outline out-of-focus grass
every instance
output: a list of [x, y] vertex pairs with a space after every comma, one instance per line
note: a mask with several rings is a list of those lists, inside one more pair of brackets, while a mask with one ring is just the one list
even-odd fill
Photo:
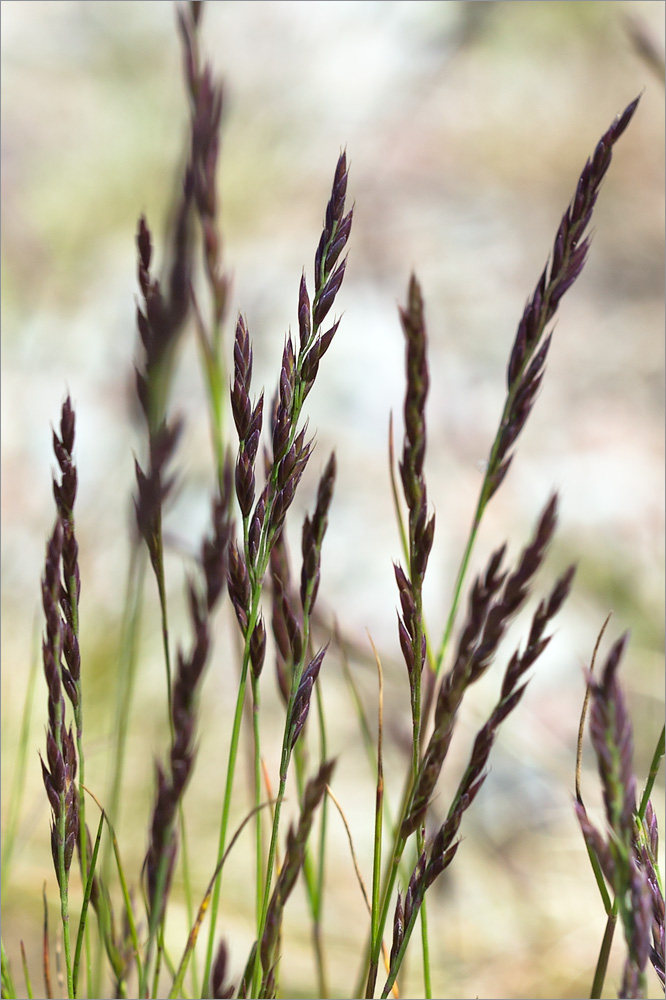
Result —
[[[294, 323], [297, 282], [320, 223], [320, 198], [339, 147], [347, 144], [357, 215], [342, 303], [347, 313], [310, 405], [322, 455], [335, 442], [341, 470], [324, 557], [321, 597], [363, 643], [366, 624], [386, 658], [387, 688], [396, 717], [407, 690], [396, 657], [395, 596], [390, 562], [399, 552], [388, 493], [385, 452], [387, 411], [401, 408], [402, 349], [395, 308], [413, 266], [423, 279], [432, 347], [429, 484], [438, 519], [427, 614], [441, 622], [479, 479], [475, 463], [484, 458], [501, 403], [505, 359], [524, 300], [536, 278], [584, 157], [612, 116], [645, 86], [640, 110], [602, 191], [587, 272], [562, 311], [541, 400], [480, 542], [479, 557], [507, 534], [519, 541], [551, 486], [563, 490], [561, 533], [553, 564], [581, 559], [576, 593], [553, 650], [507, 735], [451, 879], [442, 885], [439, 981], [447, 995], [577, 996], [587, 989], [604, 918], [571, 809], [574, 743], [584, 664], [608, 608], [615, 610], [611, 628], [634, 630], [624, 674], [635, 710], [638, 766], [645, 766], [663, 711], [659, 678], [663, 671], [663, 90], [630, 47], [622, 16], [629, 9], [663, 38], [664, 3], [271, 3], [208, 5], [204, 32], [209, 54], [228, 82], [221, 180], [227, 263], [234, 275], [233, 305], [247, 313], [257, 352], [257, 380], [272, 383], [285, 328]], [[2, 779], [9, 781], [30, 655], [44, 543], [51, 520], [49, 429], [68, 385], [77, 404], [84, 681], [90, 732], [88, 783], [102, 788], [122, 588], [135, 437], [128, 417], [134, 332], [134, 230], [140, 210], [159, 228], [170, 204], [186, 120], [173, 8], [165, 4], [9, 3], [2, 4], [2, 340]], [[31, 752], [17, 854], [3, 913], [15, 959], [20, 935], [36, 957], [42, 879], [52, 880], [45, 799], [35, 753]], [[189, 405], [199, 386], [194, 351], [188, 346], [175, 393], [189, 420], [184, 452], [190, 479], [171, 524], [185, 547], [194, 544], [203, 523], [211, 477], [204, 408]], [[222, 649], [212, 661], [202, 716], [202, 744], [190, 798], [197, 803], [191, 838], [215, 838], [214, 760], [224, 751], [229, 662]], [[325, 690], [337, 706], [340, 793], [367, 866], [370, 785], [360, 787], [345, 691], [332, 670]], [[331, 979], [347, 985], [350, 915], [364, 919], [343, 839], [332, 850], [337, 890], [330, 899]], [[142, 762], [127, 793], [130, 828], [146, 830], [154, 753], [162, 746], [157, 720], [136, 734], [130, 749]], [[145, 722], [161, 701], [154, 606], [149, 602], [136, 718]], [[40, 680], [30, 739], [34, 751], [43, 744], [45, 694]], [[145, 850], [145, 834], [133, 835], [125, 848], [137, 865]], [[242, 914], [229, 913], [224, 928], [242, 938]], [[182, 577], [176, 557], [168, 569], [179, 601]], [[303, 961], [290, 986], [310, 974], [305, 940]], [[204, 881], [213, 847], [201, 851]], [[472, 731], [484, 694], [465, 725]]]

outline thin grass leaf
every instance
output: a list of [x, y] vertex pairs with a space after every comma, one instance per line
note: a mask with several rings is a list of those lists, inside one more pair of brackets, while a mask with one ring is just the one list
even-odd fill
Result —
[[46, 998], [46, 1000], [52, 1000], [53, 994], [51, 979], [50, 964], [50, 952], [48, 926], [48, 906], [46, 894], [46, 882], [44, 882], [42, 895], [43, 901], [43, 911], [44, 915], [42, 933], [42, 961]]
[[[591, 1000], [600, 1000], [603, 990], [609, 962], [617, 919], [617, 913], [618, 905], [616, 899], [610, 908], [594, 975], [590, 995]], [[598, 866], [596, 855], [590, 854], [595, 860]]]
[[2, 999], [7, 998], [7, 1000], [15, 1000], [16, 993], [11, 973], [11, 970], [4, 946], [4, 941], [0, 940], [1, 975]]
[[139, 937], [134, 917], [132, 901], [121, 857], [119, 846], [114, 829], [107, 813], [102, 809], [103, 815], [111, 836], [113, 851], [124, 903], [124, 912], [132, 945], [132, 955], [136, 968], [138, 983], [142, 982], [144, 973], [143, 971], [142, 950], [140, 946]]
[[[377, 668], [378, 682], [377, 758], [377, 775], [375, 797], [374, 833], [373, 848], [373, 865], [371, 923], [371, 941], [375, 942], [381, 935], [381, 930], [379, 925], [380, 915], [380, 905], [384, 803], [383, 735], [383, 674], [380, 657], [370, 637]], [[377, 970], [371, 957], [371, 962], [368, 980], [375, 981]]]
[[98, 855], [104, 822], [104, 812], [102, 811], [99, 822], [95, 841], [92, 853], [91, 862], [87, 869], [87, 880], [84, 890], [84, 894], [76, 943], [74, 957], [74, 969], [73, 973], [74, 983], [76, 984], [78, 980], [78, 973], [85, 931], [88, 907], [92, 892]]
[[342, 806], [330, 787], [327, 784], [326, 791], [327, 795], [333, 802], [339, 814], [346, 833], [355, 874], [369, 916], [372, 917], [372, 907], [358, 859], [354, 846], [352, 834]]
[[662, 726], [661, 732], [657, 742], [649, 770], [646, 783], [638, 810], [638, 814], [641, 819], [645, 817], [647, 807], [661, 763], [665, 753], [665, 745], [666, 727]]
[[264, 802], [250, 810], [234, 833], [225, 852], [216, 867], [198, 909], [195, 920], [191, 928], [185, 948], [176, 972], [175, 972], [168, 1000], [175, 1000], [180, 994], [187, 968], [195, 947], [203, 921], [208, 911], [215, 884], [218, 876], [244, 828], [258, 811], [272, 805], [272, 802]]
[[[575, 783], [575, 792], [577, 801], [582, 804], [583, 802], [581, 788], [581, 777], [584, 731], [585, 723], [589, 701], [590, 693], [589, 681], [586, 686], [579, 725], [576, 752]], [[591, 658], [589, 672], [590, 676], [593, 674], [596, 658], [601, 641], [611, 616], [610, 612], [604, 622], [597, 637]]]

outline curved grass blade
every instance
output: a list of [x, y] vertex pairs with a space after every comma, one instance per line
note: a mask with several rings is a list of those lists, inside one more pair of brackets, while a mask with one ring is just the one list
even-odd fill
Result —
[[211, 878], [193, 923], [184, 952], [175, 975], [169, 995], [169, 1000], [174, 1000], [179, 996], [186, 971], [199, 934], [202, 923], [210, 904], [217, 878], [238, 838], [246, 825], [259, 810], [275, 803], [271, 800], [254, 807], [245, 817], [231, 839]]

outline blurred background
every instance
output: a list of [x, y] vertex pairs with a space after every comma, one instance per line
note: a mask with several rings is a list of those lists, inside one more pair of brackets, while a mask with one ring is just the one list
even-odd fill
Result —
[[[346, 277], [335, 308], [343, 318], [306, 409], [318, 443], [291, 521], [295, 561], [302, 513], [313, 506], [317, 479], [335, 447], [339, 474], [323, 556], [320, 608], [359, 649], [352, 667], [374, 719], [377, 686], [368, 634], [383, 658], [395, 796], [403, 786], [400, 748], [409, 728], [408, 688], [399, 656], [393, 563], [401, 554], [389, 490], [387, 449], [389, 413], [400, 441], [404, 348], [397, 312], [413, 270], [423, 285], [430, 341], [428, 487], [438, 524], [425, 595], [428, 626], [438, 642], [505, 392], [506, 364], [519, 318], [538, 278], [583, 164], [616, 114], [642, 91], [640, 109], [617, 147], [599, 198], [588, 265], [560, 309], [544, 384], [507, 479], [490, 507], [473, 557], [473, 572], [505, 538], [515, 558], [553, 489], [561, 493], [560, 527], [539, 584], [543, 593], [572, 559], [579, 563], [575, 589], [520, 707], [500, 732], [487, 784], [462, 825], [463, 843], [430, 911], [436, 997], [581, 997], [589, 988], [606, 920], [572, 810], [575, 744], [586, 666], [605, 615], [614, 612], [601, 651], [626, 628], [632, 633], [622, 672], [636, 727], [635, 763], [641, 786], [664, 716], [664, 84], [648, 52], [663, 53], [664, 2], [297, 2], [207, 2], [203, 22], [204, 49], [226, 85], [219, 184], [225, 265], [232, 278], [228, 338], [239, 309], [246, 315], [255, 350], [255, 387], [274, 391], [285, 332], [297, 326], [298, 285], [303, 266], [312, 289], [312, 265], [337, 156], [346, 147], [355, 212]], [[174, 3], [6, 2], [2, 4], [2, 819], [4, 825], [30, 664], [38, 654], [41, 629], [39, 580], [53, 516], [51, 431], [68, 390], [76, 406], [82, 639], [90, 786], [103, 794], [129, 545], [134, 458], [142, 439], [132, 415], [136, 287], [135, 233], [139, 214], [145, 212], [159, 248], [183, 163], [188, 119]], [[48, 843], [48, 811], [36, 752], [44, 745], [47, 691], [39, 673], [16, 849], [3, 890], [3, 934], [17, 981], [20, 937], [35, 968], [39, 965], [42, 885], [57, 899]], [[185, 568], [206, 527], [213, 470], [197, 352], [191, 335], [181, 354], [172, 407], [186, 418], [179, 497], [167, 520], [175, 641], [189, 641], [180, 606]], [[165, 752], [164, 687], [152, 580], [141, 634], [144, 650], [131, 729], [131, 784], [119, 833], [129, 867], [138, 876], [152, 801], [153, 758]], [[202, 703], [198, 769], [187, 796], [201, 888], [213, 868], [235, 669], [223, 623]], [[361, 866], [370, 880], [374, 792], [339, 659], [332, 654], [320, 676], [333, 710], [329, 751], [339, 756], [334, 787], [350, 822]], [[331, 816], [331, 890], [325, 918], [333, 996], [351, 996], [365, 916], [342, 826]], [[496, 698], [501, 666], [526, 630], [522, 615], [494, 672], [470, 695], [441, 783], [442, 810], [463, 768], [475, 733]], [[304, 901], [294, 898], [283, 946], [283, 995], [312, 995], [314, 979]], [[251, 910], [242, 861], [249, 837], [227, 877], [230, 899], [220, 919], [238, 977], [251, 942]], [[594, 815], [600, 799], [588, 746], [584, 787]], [[623, 949], [618, 946], [605, 996], [617, 995]]]

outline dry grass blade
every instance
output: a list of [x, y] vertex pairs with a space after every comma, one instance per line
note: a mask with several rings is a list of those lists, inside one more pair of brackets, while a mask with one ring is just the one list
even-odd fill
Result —
[[326, 793], [333, 802], [337, 809], [346, 832], [355, 873], [369, 916], [371, 913], [371, 905], [362, 872], [360, 868], [353, 842], [352, 834], [343, 809], [339, 801], [334, 794], [328, 784], [326, 787]]
[[[581, 786], [581, 777], [584, 733], [584, 729], [590, 697], [590, 685], [588, 680], [586, 686], [579, 725], [577, 741], [575, 775], [575, 792], [577, 801], [583, 806]], [[590, 663], [589, 674], [591, 678], [593, 674], [596, 658], [601, 641], [611, 616], [612, 612], [609, 613], [601, 627], [595, 643]]]

